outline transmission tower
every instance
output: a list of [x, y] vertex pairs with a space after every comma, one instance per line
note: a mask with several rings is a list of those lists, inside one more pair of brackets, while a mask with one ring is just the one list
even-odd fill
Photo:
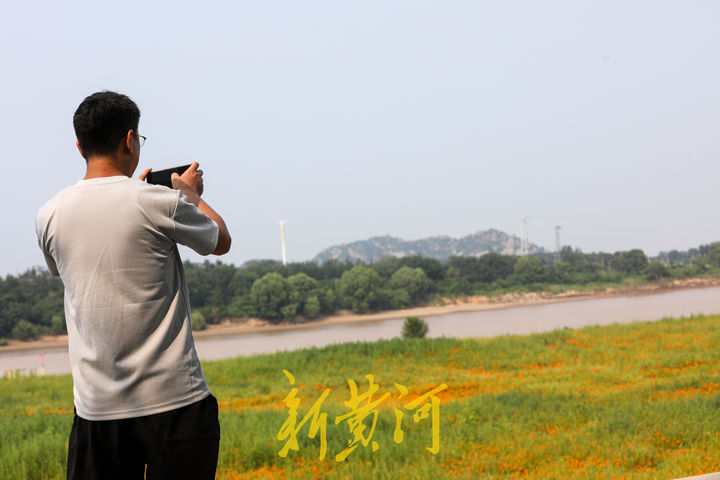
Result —
[[528, 254], [528, 244], [527, 221], [527, 216], [523, 216], [521, 220], [521, 250], [520, 255], [523, 256]]

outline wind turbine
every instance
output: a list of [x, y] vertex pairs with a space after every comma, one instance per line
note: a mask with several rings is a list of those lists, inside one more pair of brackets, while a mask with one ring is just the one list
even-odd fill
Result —
[[560, 236], [561, 225], [557, 225], [555, 228], [556, 246], [556, 252], [559, 254], [562, 248]]
[[285, 229], [285, 225], [286, 221], [284, 220], [279, 220], [278, 222], [280, 225], [281, 242], [282, 254], [282, 261], [283, 265], [286, 265], [287, 261], [286, 254], [286, 250]]

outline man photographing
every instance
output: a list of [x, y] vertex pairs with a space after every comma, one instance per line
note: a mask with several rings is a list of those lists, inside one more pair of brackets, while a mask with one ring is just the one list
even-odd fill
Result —
[[214, 479], [220, 434], [216, 401], [206, 383], [192, 340], [188, 289], [177, 244], [185, 245], [202, 255], [228, 253], [232, 240], [223, 219], [201, 197], [203, 190], [203, 173], [196, 161], [181, 175], [172, 174], [173, 189], [144, 182], [148, 169], [136, 179], [131, 178], [139, 162], [140, 149], [145, 138], [138, 133], [140, 110], [128, 96], [105, 90], [86, 97], [75, 112], [73, 120], [79, 151], [86, 161], [86, 177], [58, 193], [39, 210], [36, 221], [38, 239], [50, 272], [61, 277], [65, 287], [64, 301], [76, 412], [69, 440], [67, 479]]

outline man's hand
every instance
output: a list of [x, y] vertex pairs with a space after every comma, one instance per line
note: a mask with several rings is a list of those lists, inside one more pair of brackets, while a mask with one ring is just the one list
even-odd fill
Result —
[[203, 178], [202, 180], [203, 171], [199, 169], [199, 162], [192, 162], [189, 168], [181, 175], [173, 173], [171, 177], [171, 181], [174, 188], [179, 190], [187, 196], [186, 191], [189, 188], [199, 196], [202, 195], [204, 189]]
[[178, 190], [185, 195], [189, 202], [194, 204], [201, 211], [211, 218], [218, 225], [219, 231], [218, 242], [216, 248], [212, 253], [216, 255], [221, 255], [229, 251], [231, 244], [231, 237], [222, 217], [216, 212], [204, 201], [200, 197], [204, 189], [203, 178], [202, 180], [203, 171], [198, 169], [198, 162], [192, 162], [191, 166], [181, 175], [173, 173], [171, 177], [173, 188]]
[[138, 179], [142, 181], [145, 181], [148, 174], [151, 172], [152, 168], [148, 168], [139, 175]]

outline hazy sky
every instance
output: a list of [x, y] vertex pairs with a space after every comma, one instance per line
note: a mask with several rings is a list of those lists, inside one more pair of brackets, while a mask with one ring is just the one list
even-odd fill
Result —
[[48, 198], [84, 176], [84, 161], [76, 150], [71, 114], [86, 95], [107, 88], [133, 97], [142, 111], [139, 133], [148, 136], [138, 168], [164, 168], [197, 160], [205, 171], [205, 199], [224, 216], [233, 236], [233, 250], [222, 260], [238, 264], [253, 258], [280, 258], [278, 219], [287, 219], [288, 260], [305, 261], [327, 246], [387, 234], [410, 240], [435, 235], [462, 236], [491, 227], [519, 235], [521, 216], [527, 216], [530, 242], [554, 249], [554, 226], [562, 225], [562, 241], [589, 252], [641, 248], [651, 254], [720, 240], [720, 220], [717, 212], [720, 142], [720, 1], [410, 1], [304, 2], [120, 2], [3, 2], [0, 8], [0, 119], [5, 189], [0, 274], [17, 273], [43, 262], [34, 234], [34, 213]]

